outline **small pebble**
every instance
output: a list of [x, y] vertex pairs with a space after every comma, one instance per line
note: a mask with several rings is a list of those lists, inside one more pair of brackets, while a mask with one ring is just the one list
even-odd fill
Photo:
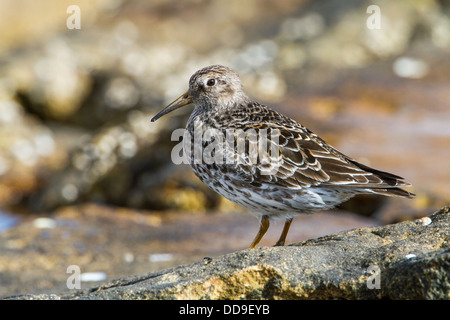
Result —
[[90, 282], [103, 281], [107, 279], [107, 276], [105, 272], [88, 272], [84, 273], [81, 273], [80, 278], [81, 281], [84, 282]]
[[39, 218], [34, 219], [33, 224], [34, 227], [40, 229], [42, 229], [47, 228], [52, 229], [56, 227], [56, 222], [54, 219], [43, 217]]
[[125, 262], [130, 263], [134, 261], [134, 255], [131, 253], [125, 253], [123, 257]]
[[422, 226], [426, 226], [430, 224], [431, 224], [432, 220], [428, 217], [425, 217], [418, 220], [418, 221]]
[[167, 253], [160, 253], [156, 254], [152, 254], [149, 256], [149, 260], [152, 262], [160, 262], [169, 261], [173, 259], [173, 254]]

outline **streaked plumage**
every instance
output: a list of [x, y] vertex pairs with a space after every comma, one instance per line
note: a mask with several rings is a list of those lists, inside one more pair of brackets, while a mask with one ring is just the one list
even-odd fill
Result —
[[[249, 150], [251, 142], [246, 141], [245, 152], [239, 152], [235, 149], [224, 150], [222, 155], [214, 154], [220, 158], [230, 157], [235, 161], [227, 164], [225, 160], [219, 163], [195, 163], [192, 151], [190, 163], [193, 171], [201, 181], [226, 198], [248, 209], [261, 220], [260, 230], [250, 248], [257, 245], [269, 226], [269, 221], [274, 218], [282, 218], [286, 220], [285, 227], [277, 245], [283, 245], [292, 219], [295, 215], [313, 213], [319, 210], [330, 209], [357, 194], [371, 193], [411, 198], [415, 195], [400, 188], [410, 186], [402, 178], [396, 175], [374, 169], [359, 163], [333, 148], [315, 134], [297, 122], [263, 105], [253, 101], [244, 93], [239, 77], [235, 72], [226, 67], [215, 65], [198, 70], [190, 79], [188, 91], [154, 117], [152, 121], [167, 113], [192, 102], [195, 106], [186, 127], [188, 135], [185, 136], [184, 152], [189, 153], [188, 147], [192, 146], [195, 130], [214, 129], [226, 136], [226, 130], [240, 130], [244, 132], [266, 130], [268, 134], [278, 132], [278, 156], [266, 152], [263, 158], [276, 165], [276, 170], [271, 173], [268, 165], [261, 160], [255, 163], [249, 160]], [[205, 151], [212, 141], [202, 141], [201, 148]], [[275, 142], [268, 140], [267, 147]]]

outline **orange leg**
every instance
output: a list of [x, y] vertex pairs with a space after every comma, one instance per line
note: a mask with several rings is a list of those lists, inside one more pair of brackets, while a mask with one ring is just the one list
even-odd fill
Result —
[[274, 246], [284, 246], [286, 237], [288, 233], [289, 229], [293, 219], [292, 218], [285, 220], [285, 224], [281, 235], [279, 239]]
[[261, 221], [260, 228], [250, 247], [248, 248], [252, 249], [256, 247], [264, 235], [267, 231], [270, 225], [269, 219], [267, 215], [263, 215]]

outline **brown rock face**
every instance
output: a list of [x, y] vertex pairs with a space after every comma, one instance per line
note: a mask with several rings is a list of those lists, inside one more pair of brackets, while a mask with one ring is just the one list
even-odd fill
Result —
[[55, 298], [74, 299], [382, 299], [450, 299], [450, 257], [449, 253], [450, 215], [450, 208], [446, 207], [430, 216], [416, 220], [380, 227], [356, 229], [280, 247], [263, 247], [251, 250], [239, 251], [216, 258], [136, 277], [116, 280], [98, 287], [76, 293], [70, 296], [41, 295], [35, 296], [24, 296], [18, 298], [45, 299]]

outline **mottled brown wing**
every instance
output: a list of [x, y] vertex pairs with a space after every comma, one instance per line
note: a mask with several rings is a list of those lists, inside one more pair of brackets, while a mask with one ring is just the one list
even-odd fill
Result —
[[[242, 178], [253, 183], [270, 183], [281, 187], [298, 188], [313, 186], [318, 186], [372, 189], [394, 188], [408, 185], [401, 177], [385, 172], [370, 168], [357, 162], [336, 150], [306, 128], [294, 121], [262, 105], [252, 104], [247, 107], [253, 110], [243, 110], [234, 114], [228, 123], [228, 128], [238, 128], [245, 131], [249, 129], [268, 129], [270, 133], [279, 131], [278, 156], [271, 155], [269, 146], [273, 141], [268, 142], [267, 157], [272, 165], [259, 162], [255, 165], [248, 161], [248, 155], [236, 154], [235, 158], [237, 161], [236, 174]], [[408, 196], [409, 192], [405, 192], [404, 196]]]

